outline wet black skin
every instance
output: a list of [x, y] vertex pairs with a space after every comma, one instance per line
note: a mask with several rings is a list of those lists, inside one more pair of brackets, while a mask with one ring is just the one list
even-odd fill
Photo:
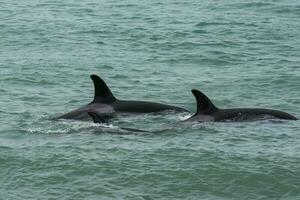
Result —
[[219, 109], [211, 102], [209, 98], [199, 91], [194, 89], [192, 91], [197, 101], [197, 112], [193, 116], [185, 121], [195, 121], [199, 122], [212, 121], [218, 122], [219, 121], [225, 121], [227, 120], [234, 121], [257, 120], [262, 119], [263, 116], [269, 116], [275, 118], [287, 120], [298, 120], [295, 116], [285, 112], [277, 110], [260, 108], [245, 108], [223, 109]]
[[160, 112], [168, 110], [178, 112], [188, 112], [186, 109], [174, 106], [159, 103], [142, 101], [137, 101], [119, 100], [115, 98], [110, 90], [106, 84], [99, 76], [95, 75], [90, 76], [93, 81], [95, 90], [94, 100], [89, 104], [80, 108], [67, 113], [57, 118], [60, 119], [75, 119], [79, 120], [86, 119], [90, 119], [89, 112], [97, 114], [101, 116], [112, 117], [118, 114], [138, 114], [153, 113]]

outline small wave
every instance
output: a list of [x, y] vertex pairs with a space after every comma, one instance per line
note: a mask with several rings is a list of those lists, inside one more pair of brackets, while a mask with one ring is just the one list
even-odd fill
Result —
[[276, 12], [276, 13], [283, 14], [293, 14], [297, 16], [300, 16], [300, 6], [281, 6], [275, 9], [272, 10]]
[[274, 4], [273, 3], [261, 2], [253, 2], [249, 3], [242, 3], [242, 5], [244, 8], [257, 7], [262, 7], [273, 6]]
[[71, 130], [69, 129], [62, 129], [50, 130], [46, 130], [42, 128], [30, 128], [26, 130], [24, 130], [32, 134], [42, 134], [40, 133], [47, 134], [65, 134], [69, 132]]
[[180, 115], [179, 118], [182, 122], [183, 121], [188, 119], [193, 116], [191, 115], [193, 114], [183, 114], [185, 115]]
[[228, 23], [214, 22], [200, 22], [195, 25], [197, 27], [201, 27], [214, 26], [221, 25], [225, 25]]
[[126, 75], [122, 75], [119, 74], [112, 76], [112, 78], [121, 79], [126, 79], [130, 78]]

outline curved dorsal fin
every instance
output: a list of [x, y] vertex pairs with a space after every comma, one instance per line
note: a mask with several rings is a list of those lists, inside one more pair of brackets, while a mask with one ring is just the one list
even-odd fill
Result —
[[113, 95], [110, 90], [106, 84], [99, 76], [95, 75], [90, 75], [91, 79], [93, 80], [95, 93], [94, 94], [94, 98], [93, 102], [102, 102], [106, 103], [115, 101], [116, 99]]
[[219, 109], [211, 102], [209, 98], [200, 91], [195, 89], [193, 89], [192, 92], [196, 99], [197, 103], [197, 113], [195, 114], [207, 114], [215, 111]]

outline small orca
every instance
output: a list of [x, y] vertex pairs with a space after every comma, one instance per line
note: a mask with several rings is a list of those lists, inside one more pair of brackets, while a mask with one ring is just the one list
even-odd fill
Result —
[[186, 109], [174, 106], [159, 103], [140, 101], [130, 101], [120, 100], [116, 99], [106, 84], [99, 76], [95, 75], [90, 75], [91, 79], [93, 80], [95, 93], [94, 94], [94, 100], [90, 103], [80, 108], [67, 113], [57, 118], [58, 119], [73, 119], [80, 120], [89, 118], [88, 112], [92, 112], [105, 117], [112, 117], [117, 114], [140, 114], [145, 113], [160, 112], [168, 110], [179, 112], [188, 112]]
[[[108, 120], [101, 116], [96, 113], [90, 112], [88, 112], [88, 115], [92, 118], [94, 123], [101, 124], [108, 124]], [[149, 133], [148, 131], [136, 129], [123, 127], [120, 127], [121, 130], [123, 130], [131, 132], [140, 132]]]
[[196, 99], [197, 103], [197, 112], [191, 117], [184, 121], [195, 121], [199, 122], [216, 121], [214, 122], [221, 121], [228, 121], [226, 120], [235, 121], [240, 121], [253, 120], [262, 119], [258, 117], [268, 116], [288, 120], [297, 120], [297, 118], [285, 112], [280, 111], [276, 110], [267, 109], [253, 108], [245, 108], [223, 109], [219, 109], [212, 103], [208, 97], [198, 90], [193, 89], [192, 92]]

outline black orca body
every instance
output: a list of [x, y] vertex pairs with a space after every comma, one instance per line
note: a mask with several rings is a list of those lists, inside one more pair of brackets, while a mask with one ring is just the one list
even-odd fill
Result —
[[264, 116], [268, 116], [281, 119], [290, 120], [297, 120], [297, 118], [285, 112], [280, 111], [276, 110], [267, 109], [251, 108], [246, 108], [224, 109], [219, 109], [211, 102], [209, 98], [199, 91], [194, 89], [192, 92], [195, 97], [197, 101], [197, 112], [193, 116], [186, 120], [187, 121], [207, 122], [208, 121], [228, 121], [226, 120], [234, 121], [257, 120]]
[[141, 114], [159, 112], [165, 111], [167, 110], [179, 112], [188, 112], [186, 109], [174, 106], [159, 103], [139, 101], [131, 101], [119, 100], [115, 98], [110, 90], [106, 84], [99, 76], [95, 75], [90, 75], [91, 79], [93, 80], [95, 91], [94, 100], [89, 104], [80, 108], [67, 113], [57, 118], [60, 119], [77, 119], [75, 120], [89, 119], [90, 118], [88, 114], [90, 112], [95, 113], [99, 115], [107, 117], [111, 117], [117, 114]]

